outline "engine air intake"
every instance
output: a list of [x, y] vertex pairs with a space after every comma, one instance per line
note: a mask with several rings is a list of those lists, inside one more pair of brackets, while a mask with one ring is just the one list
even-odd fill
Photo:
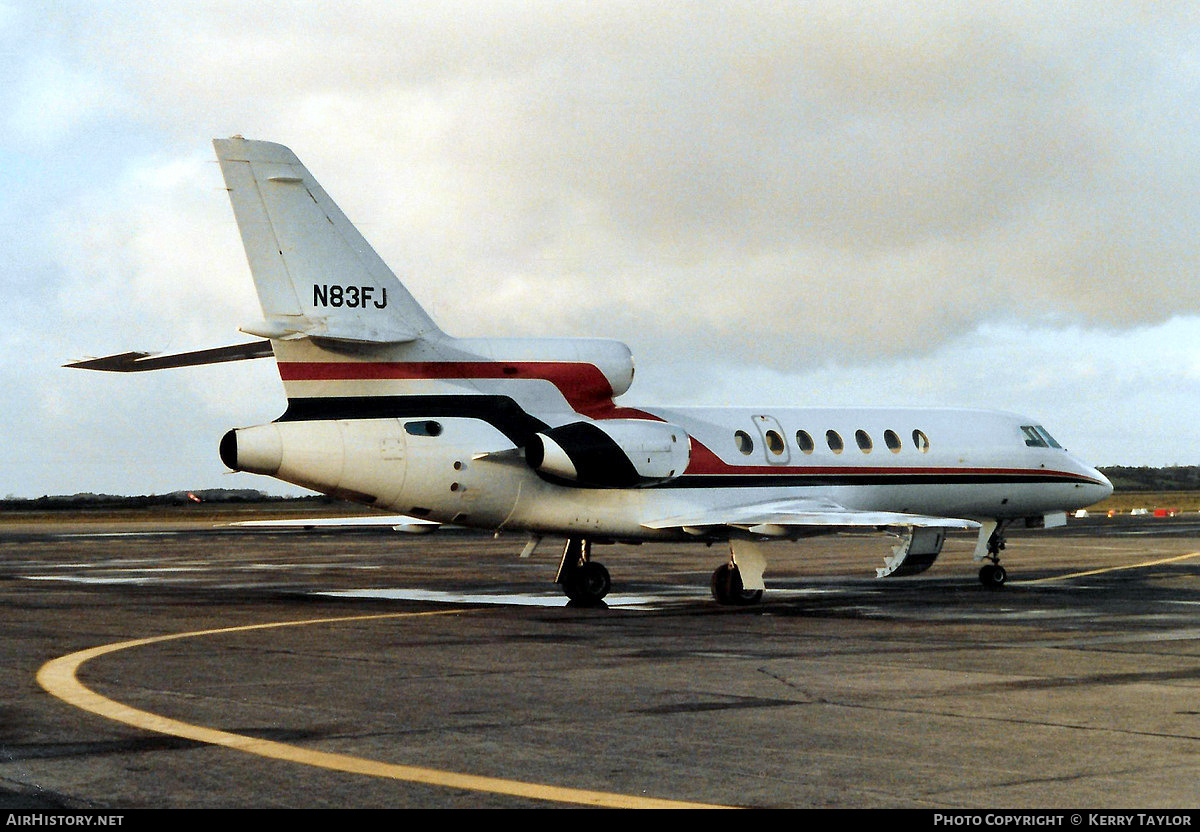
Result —
[[690, 440], [683, 428], [663, 422], [629, 419], [570, 423], [535, 434], [525, 449], [526, 460], [533, 469], [551, 481], [589, 487], [614, 488], [644, 487], [669, 481], [684, 473], [690, 459]]

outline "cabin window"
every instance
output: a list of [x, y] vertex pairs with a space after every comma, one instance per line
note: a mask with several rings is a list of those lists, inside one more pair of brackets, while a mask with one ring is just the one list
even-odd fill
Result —
[[856, 431], [855, 436], [856, 443], [861, 451], [864, 453], [870, 453], [873, 447], [873, 443], [869, 435], [866, 431], [860, 429]]
[[884, 436], [885, 443], [889, 450], [896, 454], [900, 452], [902, 443], [895, 431], [889, 429], [885, 431]]
[[767, 446], [771, 453], [778, 456], [783, 454], [786, 449], [786, 444], [782, 435], [774, 430], [770, 430], [765, 433], [765, 439]]
[[744, 455], [750, 455], [754, 449], [754, 443], [751, 437], [744, 431], [739, 430], [734, 435], [735, 443], [738, 450]]
[[840, 454], [844, 448], [844, 443], [840, 435], [835, 430], [828, 430], [826, 434], [826, 438], [828, 446], [833, 453]]
[[796, 441], [799, 448], [804, 454], [811, 454], [815, 448], [815, 444], [811, 435], [807, 432], [803, 430], [799, 430], [796, 435]]
[[420, 421], [406, 422], [404, 428], [409, 435], [435, 437], [440, 435], [443, 429], [441, 423], [427, 419], [426, 421]]
[[930, 445], [927, 435], [922, 430], [914, 430], [912, 433], [912, 439], [915, 446], [921, 453], [928, 453]]

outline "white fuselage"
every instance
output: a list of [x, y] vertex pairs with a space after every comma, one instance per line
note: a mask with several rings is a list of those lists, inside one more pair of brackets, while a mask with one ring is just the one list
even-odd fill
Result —
[[[285, 420], [238, 432], [243, 455], [241, 467], [388, 510], [439, 522], [491, 529], [630, 540], [686, 536], [676, 531], [651, 529], [644, 524], [666, 517], [795, 497], [824, 499], [847, 508], [973, 519], [1019, 518], [1086, 507], [1108, 496], [1112, 489], [1103, 475], [1060, 448], [1027, 444], [1034, 422], [1012, 414], [986, 411], [943, 409], [813, 409], [658, 408], [637, 413], [683, 427], [691, 440], [691, 459], [685, 472], [670, 482], [642, 488], [592, 488], [547, 481], [524, 462], [516, 445], [498, 426], [485, 419], [431, 412], [395, 418]], [[265, 461], [255, 465], [252, 448], [262, 446]]]

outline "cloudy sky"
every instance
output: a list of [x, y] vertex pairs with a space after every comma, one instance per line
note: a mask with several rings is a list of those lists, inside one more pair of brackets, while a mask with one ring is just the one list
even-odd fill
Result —
[[601, 335], [629, 342], [639, 365], [629, 404], [898, 404], [983, 406], [1032, 414], [1072, 449], [1097, 465], [1200, 465], [1200, 7], [1187, 3], [647, 2], [49, 2], [0, 0], [0, 277], [9, 314], [3, 332], [0, 494], [141, 493], [220, 486], [289, 491], [265, 478], [225, 473], [215, 449], [226, 428], [266, 422], [283, 412], [282, 388], [268, 360], [127, 376], [60, 369], [66, 360], [130, 349], [181, 350], [238, 342], [237, 326], [261, 318], [210, 139], [237, 134], [289, 144], [447, 332], [462, 335]]

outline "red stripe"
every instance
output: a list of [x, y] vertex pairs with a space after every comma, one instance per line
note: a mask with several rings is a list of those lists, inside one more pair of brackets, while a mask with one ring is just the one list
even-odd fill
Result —
[[546, 381], [554, 385], [576, 412], [589, 415], [614, 409], [611, 384], [596, 365], [578, 362], [446, 362], [278, 362], [279, 371], [283, 381], [378, 380], [455, 380], [530, 379]]
[[[636, 409], [617, 406], [613, 401], [611, 384], [596, 365], [582, 362], [447, 362], [278, 362], [279, 371], [283, 381], [382, 380], [464, 380], [529, 379], [546, 381], [554, 385], [576, 412], [593, 419], [640, 419], [663, 421], [660, 417]], [[1042, 475], [1072, 479], [1076, 474], [1040, 469], [844, 467], [813, 467], [789, 465], [730, 465], [692, 436], [692, 458], [686, 474], [835, 474], [943, 474]]]

